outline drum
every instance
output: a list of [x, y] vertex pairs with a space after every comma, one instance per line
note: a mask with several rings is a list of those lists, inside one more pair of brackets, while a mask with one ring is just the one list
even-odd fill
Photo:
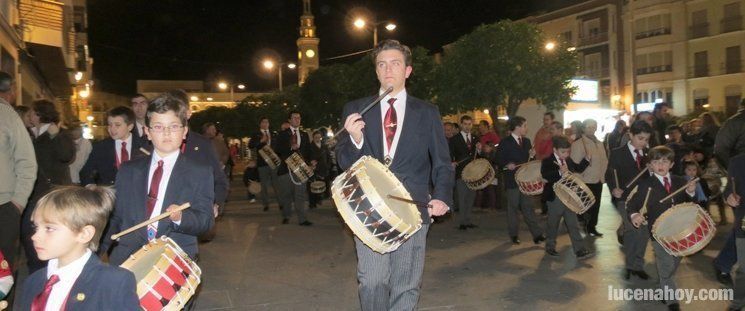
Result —
[[338, 211], [355, 236], [374, 251], [383, 254], [394, 251], [422, 227], [421, 214], [415, 205], [391, 199], [387, 195], [392, 195], [408, 199], [412, 198], [401, 182], [389, 171], [387, 167], [374, 158], [367, 156], [363, 156], [346, 171], [337, 177], [332, 183], [331, 192]]
[[281, 161], [279, 157], [273, 150], [269, 145], [265, 145], [265, 146], [258, 150], [259, 155], [264, 159], [267, 164], [271, 169], [275, 169], [280, 165]]
[[596, 199], [585, 183], [580, 179], [578, 175], [572, 174], [567, 174], [553, 185], [553, 189], [556, 195], [565, 205], [569, 209], [578, 214], [582, 214], [588, 210], [595, 202]]
[[296, 184], [300, 184], [305, 182], [315, 174], [312, 168], [306, 164], [302, 157], [297, 153], [294, 153], [285, 160], [292, 178], [292, 181]]
[[490, 185], [495, 178], [495, 172], [490, 162], [485, 159], [475, 159], [465, 166], [462, 172], [462, 179], [469, 189], [474, 190], [480, 190]]
[[542, 194], [544, 186], [544, 181], [541, 174], [541, 161], [535, 160], [536, 161], [531, 161], [521, 165], [515, 174], [515, 180], [521, 192], [527, 195], [537, 195]]
[[317, 180], [310, 183], [310, 192], [316, 194], [322, 194], [326, 192], [326, 185], [325, 181], [319, 180]]
[[694, 203], [682, 203], [673, 206], [661, 214], [654, 223], [651, 231], [654, 238], [670, 255], [678, 257], [691, 255], [704, 248], [711, 241], [715, 234], [716, 230], [715, 224], [709, 215], [698, 205]]
[[261, 183], [256, 181], [250, 180], [249, 183], [248, 188], [248, 192], [254, 195], [258, 195], [261, 191]]
[[132, 271], [137, 282], [137, 291], [141, 308], [148, 311], [153, 310], [181, 310], [193, 295], [200, 283], [201, 270], [175, 242], [167, 237], [163, 236], [148, 243], [135, 253], [120, 266], [126, 269]]

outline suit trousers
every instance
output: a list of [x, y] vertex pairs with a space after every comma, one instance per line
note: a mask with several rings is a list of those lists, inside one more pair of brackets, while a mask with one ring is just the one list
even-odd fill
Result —
[[598, 221], [600, 204], [601, 200], [603, 185], [602, 183], [594, 183], [592, 184], [586, 184], [594, 196], [595, 198], [595, 202], [583, 215], [588, 233], [591, 232], [596, 231], [596, 226]]
[[616, 207], [621, 215], [623, 221], [622, 226], [622, 234], [624, 241], [624, 252], [626, 259], [626, 268], [634, 270], [643, 270], [644, 266], [644, 255], [646, 250], [650, 235], [647, 225], [641, 225], [639, 228], [635, 228], [631, 223], [627, 215], [625, 201], [616, 201]]
[[537, 221], [534, 209], [534, 200], [521, 192], [516, 188], [507, 188], [506, 193], [508, 205], [507, 214], [508, 228], [508, 232], [511, 237], [517, 237], [518, 235], [519, 226], [518, 211], [522, 213], [524, 220], [532, 234], [533, 238], [540, 236], [543, 232]]
[[[682, 258], [669, 255], [664, 249], [656, 240], [651, 244], [653, 244], [656, 265], [658, 272], [659, 285], [662, 290], [671, 290], [675, 291], [677, 288], [674, 279], [674, 275]], [[666, 301], [667, 306], [668, 305], [679, 302], [676, 301]]]
[[16, 272], [17, 268], [15, 264], [15, 257], [18, 251], [18, 242], [20, 233], [21, 213], [11, 201], [10, 201], [0, 205], [0, 250], [10, 265], [12, 270]]
[[740, 263], [736, 272], [734, 286], [734, 296], [732, 301], [730, 305], [730, 309], [739, 310], [745, 306], [745, 238], [736, 237], [736, 245], [737, 259]]
[[[730, 273], [732, 270], [732, 268], [739, 259], [742, 258], [745, 260], [745, 258], [740, 256], [736, 248], [736, 239], [735, 228], [733, 228], [727, 236], [727, 238], [719, 253], [713, 262], [716, 268], [725, 273]], [[744, 263], [745, 261], [740, 261]]]
[[476, 195], [476, 192], [467, 187], [466, 183], [462, 179], [458, 179], [456, 182], [456, 193], [457, 203], [459, 208], [460, 224], [465, 225], [471, 224], [471, 213], [473, 208]]
[[280, 176], [278, 176], [279, 194], [278, 193], [283, 216], [284, 219], [289, 219], [292, 215], [293, 205], [297, 214], [299, 223], [307, 221], [305, 211], [308, 198], [306, 182], [304, 182], [299, 185], [294, 184], [290, 177], [291, 172]]
[[553, 201], [547, 202], [548, 209], [546, 249], [556, 249], [556, 241], [562, 217], [570, 237], [572, 246], [575, 253], [585, 249], [584, 241], [580, 231], [576, 213], [568, 209], [560, 199], [556, 198]]
[[277, 176], [276, 170], [271, 169], [269, 166], [262, 166], [258, 167], [259, 177], [261, 185], [261, 192], [260, 192], [262, 203], [264, 207], [268, 207], [270, 203], [269, 202], [269, 187], [271, 186], [274, 190], [274, 198], [277, 202], [278, 189], [277, 182], [278, 177]]
[[358, 260], [357, 274], [359, 285], [359, 293], [361, 308], [364, 311], [402, 310], [415, 310], [418, 303], [425, 258], [426, 238], [429, 225], [423, 225], [421, 229], [412, 236], [395, 251], [385, 254], [377, 253], [364, 244], [361, 240], [355, 237], [355, 243]]

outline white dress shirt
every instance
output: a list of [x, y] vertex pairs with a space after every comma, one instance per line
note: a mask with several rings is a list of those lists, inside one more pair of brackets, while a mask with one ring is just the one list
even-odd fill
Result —
[[52, 123], [44, 123], [39, 127], [32, 127], [32, 129], [31, 129], [35, 136], [37, 138], [43, 134], [47, 131], [51, 124]]
[[[678, 189], [672, 189], [672, 182], [671, 175], [669, 172], [665, 175], [660, 175], [656, 173], [653, 173], [654, 175], [664, 187], [664, 178], [667, 177], [668, 181], [670, 184], [671, 189], [670, 190], [670, 194]], [[695, 189], [693, 193], [689, 193], [686, 189], [686, 193], [690, 196], [692, 197], [695, 196]]]
[[[384, 156], [390, 157], [392, 159], [394, 158], [398, 143], [402, 132], [405, 115], [407, 94], [406, 89], [393, 96], [389, 95], [384, 97], [380, 102], [381, 123], [382, 133], [381, 138]], [[388, 102], [390, 98], [397, 98], [393, 105], [396, 112], [396, 131], [390, 149], [388, 148], [385, 135], [384, 123], [385, 121], [385, 116], [390, 106]], [[353, 144], [359, 149], [361, 149], [364, 142], [364, 135], [363, 138], [358, 145], [352, 138]], [[383, 94], [385, 90], [380, 90], [378, 94]]]
[[[636, 162], [637, 159], [636, 158], [637, 156], [635, 150], [637, 149], [630, 143], [632, 142], [628, 142], [627, 145], [631, 153], [633, 158]], [[639, 154], [642, 156], [644, 156], [644, 152], [643, 149], [639, 149]]]
[[57, 258], [49, 260], [47, 268], [47, 281], [52, 275], [56, 275], [59, 277], [59, 281], [52, 287], [52, 290], [46, 304], [45, 311], [58, 311], [66, 301], [75, 282], [82, 272], [85, 265], [93, 253], [87, 248], [84, 255], [63, 267], [59, 267], [59, 262]]
[[[290, 126], [291, 133], [292, 135], [293, 131], [294, 131], [297, 141], [297, 145], [300, 146], [301, 144], [301, 139], [302, 135], [300, 134], [300, 130], [301, 129]], [[291, 147], [293, 147], [292, 145]]]
[[516, 135], [514, 132], [510, 134], [513, 137], [520, 147], [522, 147], [523, 143], [522, 136]]
[[271, 134], [269, 130], [267, 129], [262, 129], [261, 132], [268, 137], [266, 144], [267, 145], [271, 146]]
[[[149, 219], [159, 215], [162, 209], [165, 195], [172, 171], [177, 160], [180, 154], [178, 150], [162, 158], [155, 152], [152, 153], [150, 168], [148, 175], [148, 193], [155, 169], [157, 169], [159, 160], [163, 160], [163, 172], [159, 186], [156, 203], [151, 214], [148, 218]], [[155, 222], [154, 225], [157, 230], [158, 222]], [[175, 222], [178, 226], [180, 222]]]
[[460, 132], [463, 138], [467, 145], [469, 142], [470, 139], [472, 144], [472, 141], [473, 137], [472, 137], [470, 132], [460, 131], [462, 132]]
[[121, 152], [122, 142], [126, 142], [126, 147], [128, 155], [128, 159], [132, 160], [132, 135], [130, 134], [129, 133], [127, 138], [123, 140], [115, 140], [115, 153], [117, 157], [117, 163], [121, 163], [122, 156]]
[[136, 121], [135, 123], [135, 127], [139, 137], [142, 137], [144, 134], [144, 127], [145, 125]]

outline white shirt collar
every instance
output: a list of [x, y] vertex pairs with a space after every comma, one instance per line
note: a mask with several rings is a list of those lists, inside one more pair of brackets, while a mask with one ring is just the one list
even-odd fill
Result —
[[519, 142], [521, 138], [521, 136], [517, 135], [513, 132], [512, 134], [511, 132], [511, 136], [516, 140], [514, 141]]
[[[630, 143], [632, 142], [628, 142], [627, 145], [627, 146], [634, 157], [636, 156], [635, 150], [638, 150]], [[639, 149], [641, 155], [643, 156], [644, 154], [643, 149]]]
[[33, 127], [32, 130], [36, 135], [37, 138], [43, 134], [47, 131], [51, 124], [52, 123], [44, 123], [39, 126], [41, 127]]
[[158, 153], [154, 151], [152, 154], [151, 166], [156, 165], [159, 160], [163, 160], [164, 161], [164, 165], [168, 165], [172, 167], [175, 163], [180, 153], [180, 149], [172, 153], [165, 156], [166, 157], [161, 157]]
[[664, 178], [666, 177], [668, 178], [668, 182], [672, 183], [671, 178], [670, 172], [669, 172], [665, 175], [660, 175], [656, 173], [654, 173], [655, 177], [660, 181], [660, 183], [664, 185]]
[[59, 259], [55, 258], [48, 261], [47, 274], [47, 279], [53, 275], [57, 275], [61, 281], [74, 280], [82, 271], [85, 265], [88, 261], [92, 254], [92, 252], [88, 249], [86, 249], [85, 253], [79, 258], [75, 260], [67, 265], [63, 267], [59, 267]]
[[118, 139], [114, 141], [119, 145], [123, 142], [126, 142], [128, 147], [131, 146], [132, 138], [132, 134], [127, 132], [128, 136], [127, 138], [123, 140], [120, 140]]

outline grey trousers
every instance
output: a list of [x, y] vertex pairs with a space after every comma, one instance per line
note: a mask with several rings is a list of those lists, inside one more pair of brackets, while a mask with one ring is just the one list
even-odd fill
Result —
[[515, 237], [518, 236], [519, 225], [518, 210], [523, 214], [523, 219], [531, 232], [533, 239], [543, 234], [543, 230], [539, 225], [536, 219], [534, 208], [534, 200], [522, 193], [516, 188], [505, 190], [507, 198], [508, 207], [507, 210], [508, 232], [511, 237]]
[[471, 224], [471, 211], [472, 211], [476, 195], [476, 192], [467, 187], [466, 183], [463, 180], [459, 179], [456, 182], [456, 199], [459, 208], [460, 224], [465, 225]]
[[644, 257], [649, 239], [650, 239], [650, 234], [647, 225], [642, 225], [638, 228], [635, 228], [628, 218], [627, 214], [625, 201], [616, 201], [616, 207], [621, 216], [623, 221], [622, 226], [622, 234], [624, 242], [623, 247], [627, 269], [638, 270], [644, 270]]
[[732, 301], [730, 305], [730, 308], [739, 310], [745, 306], [745, 238], [736, 237], [736, 246], [737, 254], [738, 268], [736, 272], [734, 286], [734, 296]]
[[[653, 241], [653, 246], [655, 257], [656, 266], [658, 271], [659, 284], [661, 289], [665, 290], [665, 287], [674, 291], [677, 289], [674, 279], [674, 275], [682, 258], [669, 255], [657, 241]], [[668, 305], [679, 302], [677, 301], [666, 301], [667, 306]]]
[[277, 182], [278, 178], [276, 171], [272, 169], [268, 166], [258, 167], [259, 176], [261, 185], [261, 192], [260, 192], [262, 203], [264, 207], [268, 207], [270, 203], [269, 202], [269, 197], [268, 192], [270, 185], [274, 190], [274, 198], [277, 202], [278, 188]]
[[282, 210], [283, 218], [288, 219], [292, 216], [293, 205], [298, 217], [298, 222], [301, 223], [307, 221], [305, 211], [308, 200], [307, 187], [305, 182], [299, 185], [295, 185], [290, 178], [290, 173], [278, 176], [278, 185], [280, 205], [282, 206]]
[[359, 285], [358, 289], [361, 307], [363, 311], [402, 310], [415, 310], [419, 299], [425, 257], [426, 239], [429, 225], [423, 225], [421, 229], [395, 251], [387, 254], [382, 254], [375, 252], [355, 237], [355, 243], [358, 260], [357, 274]]
[[564, 222], [571, 240], [572, 246], [575, 253], [585, 249], [584, 241], [580, 232], [577, 214], [568, 209], [557, 197], [553, 201], [547, 202], [548, 209], [546, 249], [556, 249], [556, 240], [560, 223], [563, 217]]

